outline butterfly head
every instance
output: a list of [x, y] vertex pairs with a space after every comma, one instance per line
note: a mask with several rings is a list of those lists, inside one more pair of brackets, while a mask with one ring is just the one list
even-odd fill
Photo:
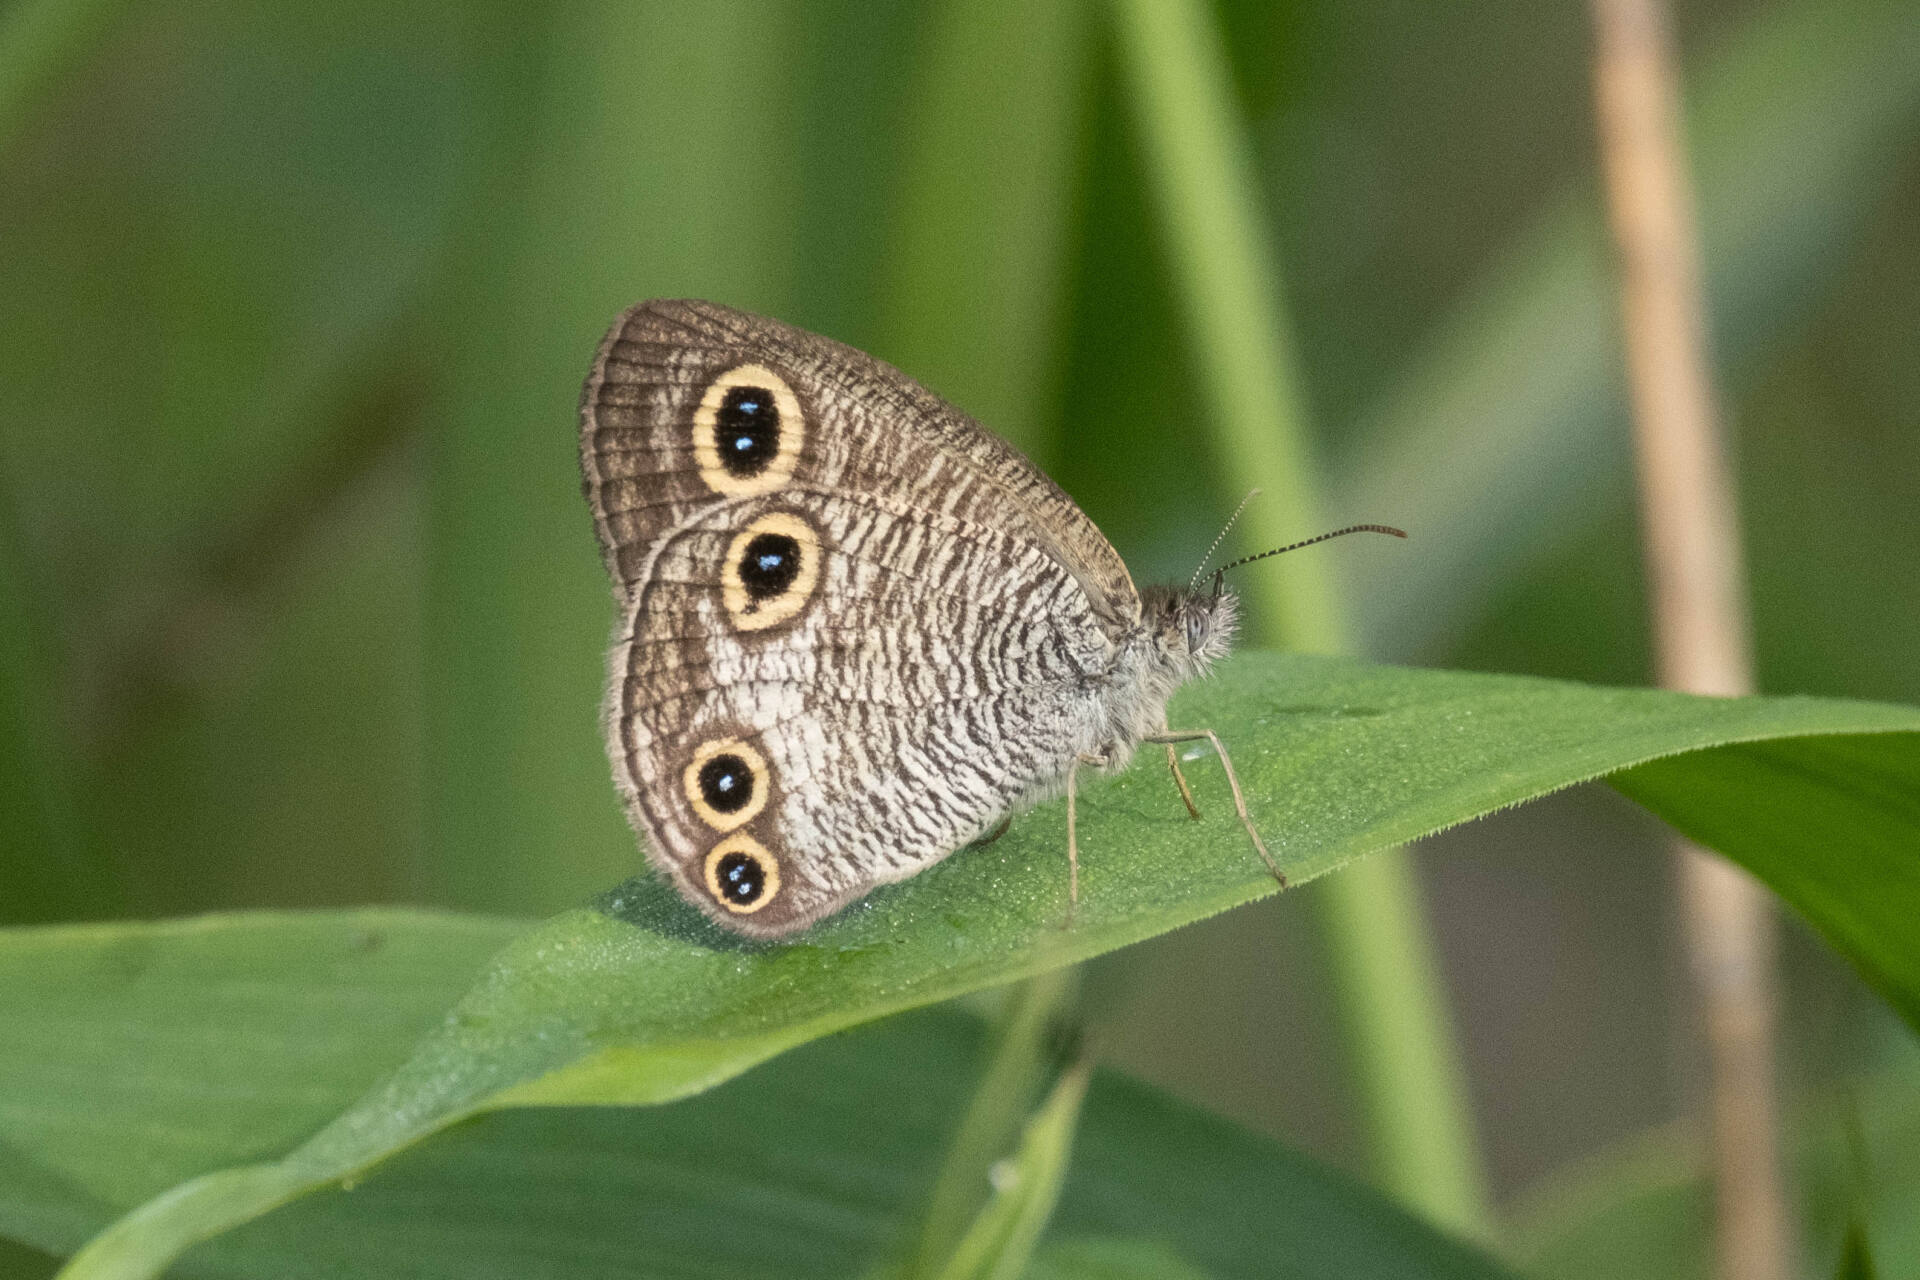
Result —
[[1199, 590], [1176, 586], [1151, 587], [1142, 592], [1143, 618], [1151, 634], [1156, 655], [1183, 679], [1205, 673], [1214, 663], [1227, 656], [1238, 624], [1238, 597], [1222, 589], [1217, 578], [1210, 587]]

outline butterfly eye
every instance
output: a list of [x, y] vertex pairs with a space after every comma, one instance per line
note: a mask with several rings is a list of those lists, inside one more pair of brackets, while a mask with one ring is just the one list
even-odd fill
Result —
[[780, 891], [780, 879], [777, 860], [764, 847], [743, 832], [717, 843], [708, 853], [705, 860], [706, 887], [714, 899], [728, 911], [737, 914], [749, 914], [765, 907]]

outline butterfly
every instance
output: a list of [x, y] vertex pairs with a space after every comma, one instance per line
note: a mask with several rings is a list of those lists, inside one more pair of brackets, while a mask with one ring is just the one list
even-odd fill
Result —
[[616, 786], [650, 858], [686, 898], [724, 926], [756, 938], [790, 935], [884, 884], [908, 878], [971, 842], [996, 836], [1014, 811], [1048, 794], [1067, 793], [1070, 899], [1078, 901], [1076, 786], [1080, 768], [1119, 769], [1142, 743], [1162, 744], [1190, 815], [1198, 817], [1172, 743], [1207, 739], [1224, 765], [1242, 825], [1267, 867], [1285, 882], [1254, 826], [1226, 752], [1212, 730], [1172, 730], [1165, 711], [1170, 696], [1229, 652], [1239, 612], [1236, 597], [1220, 585], [1137, 589], [1118, 553], [1074, 502], [1020, 453], [898, 370], [856, 349], [779, 322], [704, 301], [653, 300], [625, 311], [604, 339], [583, 390], [580, 452], [585, 491], [618, 607], [603, 720]]

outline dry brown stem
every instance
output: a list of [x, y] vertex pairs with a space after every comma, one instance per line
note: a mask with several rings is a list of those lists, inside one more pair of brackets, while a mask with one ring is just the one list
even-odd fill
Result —
[[[1621, 304], [1632, 404], [1649, 588], [1660, 678], [1667, 687], [1703, 694], [1736, 695], [1752, 691], [1752, 668], [1736, 503], [1708, 365], [1697, 229], [1681, 139], [1677, 81], [1670, 29], [1660, 0], [1594, 0], [1598, 125], [1610, 218], [1620, 261]], [[1776, 991], [1771, 917], [1762, 891], [1737, 868], [1683, 841], [1677, 851], [1680, 908], [1689, 965], [1707, 1031], [1712, 1149], [1716, 1191], [1717, 1273], [1724, 1280], [1788, 1280], [1792, 1238], [1779, 1158], [1772, 1062]]]

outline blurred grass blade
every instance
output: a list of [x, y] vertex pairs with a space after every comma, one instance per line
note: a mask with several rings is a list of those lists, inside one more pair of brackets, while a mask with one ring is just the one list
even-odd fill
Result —
[[[940, 1137], [963, 1107], [985, 1039], [977, 1019], [939, 1008], [816, 1042], [734, 1083], [670, 1108], [536, 1107], [479, 1118], [409, 1152], [367, 1179], [328, 1188], [183, 1257], [176, 1274], [206, 1278], [396, 1276], [420, 1280], [506, 1280], [630, 1271], [642, 1259], [648, 1274], [778, 1275], [789, 1280], [845, 1280], [897, 1248], [938, 1155]], [[507, 923], [361, 910], [320, 915], [253, 914], [179, 922], [0, 931], [0, 1020], [26, 1033], [0, 1042], [0, 1234], [65, 1254], [124, 1209], [191, 1172], [248, 1159], [352, 1099], [468, 979], [478, 953]], [[1506, 1273], [1343, 1176], [1147, 1087], [1095, 1072], [1054, 1219], [1076, 1276], [1264, 1280], [1275, 1273], [1399, 1280], [1500, 1280]]]
[[[192, 1243], [329, 1183], [350, 1179], [432, 1133], [483, 1111], [533, 1104], [655, 1104], [699, 1093], [791, 1047], [867, 1020], [1072, 964], [1275, 891], [1233, 822], [1190, 823], [1156, 770], [1135, 769], [1088, 793], [1082, 815], [1083, 893], [1073, 929], [1063, 929], [1067, 890], [1060, 866], [1060, 806], [1041, 806], [993, 846], [959, 855], [902, 884], [888, 887], [789, 945], [748, 944], [712, 925], [659, 881], [634, 881], [591, 908], [562, 914], [509, 945], [402, 1067], [305, 1144], [277, 1162], [210, 1174], [150, 1202], [115, 1224], [69, 1264], [70, 1277], [148, 1277]], [[1701, 761], [1695, 787], [1740, 787], [1747, 775], [1711, 763], [1758, 740], [1777, 759], [1846, 757], [1903, 771], [1920, 755], [1920, 709], [1813, 699], [1710, 699], [1516, 678], [1382, 668], [1302, 655], [1247, 654], [1176, 702], [1182, 722], [1215, 725], [1231, 745], [1250, 803], [1289, 877], [1301, 883], [1355, 858], [1582, 780], [1685, 751], [1666, 770]], [[1817, 878], [1780, 882], [1791, 903], [1826, 928], [1821, 906], [1799, 894], [1835, 894], [1865, 912], [1827, 936], [1858, 964], [1867, 949], [1900, 1008], [1920, 1008], [1920, 938], [1909, 925], [1920, 908], [1920, 814], [1855, 793], [1840, 776], [1806, 810], [1873, 834], [1866, 848], [1830, 843]], [[1727, 821], [1717, 845], [1737, 861], [1768, 848], [1765, 825]], [[1229, 813], [1217, 769], [1189, 769], [1207, 812]], [[1755, 796], [1720, 799], [1725, 816], [1760, 809]], [[1885, 847], [1907, 848], [1905, 861], [1883, 859]]]
[[[1043, 433], [1058, 422], [1044, 407], [1063, 288], [1063, 241], [1085, 133], [1088, 15], [1086, 0], [1034, 5], [1020, 0], [936, 0], [921, 17], [923, 39], [905, 131], [907, 142], [881, 282], [877, 351], [971, 412], [1031, 455], [1050, 451]], [[920, 1234], [904, 1275], [933, 1277], [951, 1257], [989, 1194], [988, 1169], [1015, 1143], [1044, 1073], [1052, 1020], [1072, 996], [1069, 973], [1039, 975], [1007, 992], [993, 1049], [929, 1198]]]
[[[1258, 488], [1263, 496], [1245, 508], [1238, 525], [1241, 541], [1258, 549], [1280, 546], [1322, 530], [1324, 520], [1307, 428], [1302, 376], [1283, 310], [1281, 271], [1264, 224], [1244, 131], [1231, 102], [1231, 81], [1218, 35], [1200, 0], [1113, 0], [1123, 82], [1131, 100], [1166, 249], [1172, 261], [1175, 294], [1217, 435], [1212, 453], [1224, 493]], [[1295, 650], [1336, 653], [1348, 645], [1345, 624], [1325, 558], [1293, 555], [1236, 584], [1251, 604], [1252, 621], [1264, 644]]]
[[0, 15], [0, 157], [31, 118], [33, 113], [57, 91], [60, 78], [109, 28], [124, 5], [123, 0], [14, 0]]
[[1029, 1261], [1058, 1200], [1067, 1171], [1075, 1128], [1091, 1074], [1091, 1060], [1083, 1060], [1063, 1073], [1043, 1104], [1029, 1120], [1016, 1151], [993, 1166], [993, 1195], [937, 1274], [940, 1280], [1018, 1280], [1027, 1273]]
[[1056, 1241], [1051, 1239], [1042, 1247], [1027, 1275], [1033, 1280], [1209, 1280], [1209, 1274], [1189, 1264], [1158, 1241], [1124, 1238], [1095, 1237]]
[[[800, 20], [794, 3], [680, 2], [636, 7], [608, 2], [558, 6], [551, 34], [539, 29], [515, 38], [536, 42], [544, 110], [520, 160], [532, 175], [505, 207], [477, 198], [463, 276], [471, 285], [448, 309], [461, 323], [453, 371], [435, 413], [428, 655], [430, 866], [421, 890], [428, 900], [502, 910], [544, 912], [620, 878], [637, 856], [611, 795], [596, 723], [611, 607], [574, 478], [579, 384], [603, 331], [624, 306], [647, 296], [694, 294], [784, 313], [793, 247], [789, 204], [762, 196], [798, 188], [789, 42]], [[737, 188], [756, 198], [723, 198]]]
[[117, 901], [103, 870], [92, 859], [75, 805], [71, 749], [58, 721], [51, 624], [28, 565], [25, 548], [6, 485], [0, 481], [0, 922], [110, 914]]
[[1841, 1256], [1835, 1274], [1836, 1280], [1876, 1280], [1879, 1274], [1874, 1262], [1870, 1242], [1864, 1225], [1858, 1217], [1850, 1217], [1842, 1245]]
[[1049, 1066], [1056, 1019], [1070, 1004], [1075, 986], [1074, 970], [1058, 970], [1031, 978], [1005, 991], [987, 1058], [967, 1110], [956, 1129], [928, 1201], [916, 1248], [903, 1273], [907, 1277], [937, 1276], [979, 1214], [991, 1190], [990, 1170], [1014, 1145]]
[[1089, 16], [1087, 0], [1034, 4], [1021, 0], [936, 0], [925, 17], [924, 43], [906, 129], [906, 153], [882, 280], [877, 352], [956, 403], [1030, 454], [1045, 455], [1052, 416], [1042, 412], [1057, 351], [1067, 222], [1084, 146]]
[[[1673, 1127], [1642, 1135], [1536, 1190], [1516, 1213], [1515, 1256], [1537, 1280], [1641, 1280], [1645, 1277], [1705, 1277], [1712, 1274], [1711, 1237], [1703, 1228], [1711, 1215], [1711, 1192], [1694, 1134]], [[1870, 1263], [1885, 1277], [1920, 1275], [1920, 1058], [1908, 1039], [1900, 1065], [1858, 1083], [1860, 1138], [1871, 1152], [1874, 1171], [1870, 1217], [1865, 1218], [1852, 1138], [1835, 1125], [1831, 1097], [1808, 1098], [1808, 1105], [1786, 1108], [1786, 1145], [1805, 1234], [1800, 1275], [1825, 1276], [1861, 1263], [1848, 1238], [1872, 1222]]]
[[[1252, 484], [1263, 495], [1243, 512], [1242, 535], [1259, 549], [1282, 546], [1324, 528], [1298, 361], [1286, 323], [1279, 267], [1263, 221], [1247, 142], [1230, 99], [1232, 82], [1218, 38], [1201, 0], [1115, 0], [1121, 57], [1158, 203], [1183, 319], [1208, 397], [1223, 490]], [[1477, 1153], [1460, 1058], [1413, 869], [1405, 851], [1375, 857], [1321, 892], [1328, 964], [1340, 994], [1338, 1007], [1370, 1136], [1376, 1177], [1440, 1224], [1482, 1236], [1490, 1235], [1488, 1197]], [[1346, 623], [1326, 559], [1304, 554], [1272, 563], [1238, 583], [1250, 603], [1253, 631], [1270, 642], [1316, 653], [1349, 648]]]
[[[1433, 652], [1556, 540], [1630, 495], [1630, 468], [1604, 229], [1594, 195], [1583, 187], [1547, 211], [1411, 357], [1399, 382], [1352, 430], [1336, 476], [1342, 508], [1400, 524], [1420, 538], [1421, 555], [1355, 558], [1351, 585], [1358, 631], [1370, 653], [1399, 658]], [[1763, 7], [1739, 37], [1701, 66], [1688, 97], [1689, 153], [1694, 159], [1715, 345], [1732, 393], [1806, 322], [1857, 231], [1897, 181], [1920, 109], [1920, 8], [1900, 0], [1801, 0]]]
[[[1061, 301], [1063, 244], [1084, 129], [1088, 12], [1084, 0], [1035, 5], [1016, 0], [937, 0], [920, 15], [922, 41], [904, 133], [907, 141], [880, 283], [879, 322], [874, 350], [955, 401], [1030, 454], [1045, 455], [1051, 418], [1042, 411]], [[1071, 993], [1071, 978], [1058, 972], [1031, 979], [1008, 992], [994, 1047], [934, 1185], [905, 1275], [934, 1275], [950, 1256], [988, 1195], [987, 1169], [1016, 1139], [1043, 1071], [1049, 1022]]]

